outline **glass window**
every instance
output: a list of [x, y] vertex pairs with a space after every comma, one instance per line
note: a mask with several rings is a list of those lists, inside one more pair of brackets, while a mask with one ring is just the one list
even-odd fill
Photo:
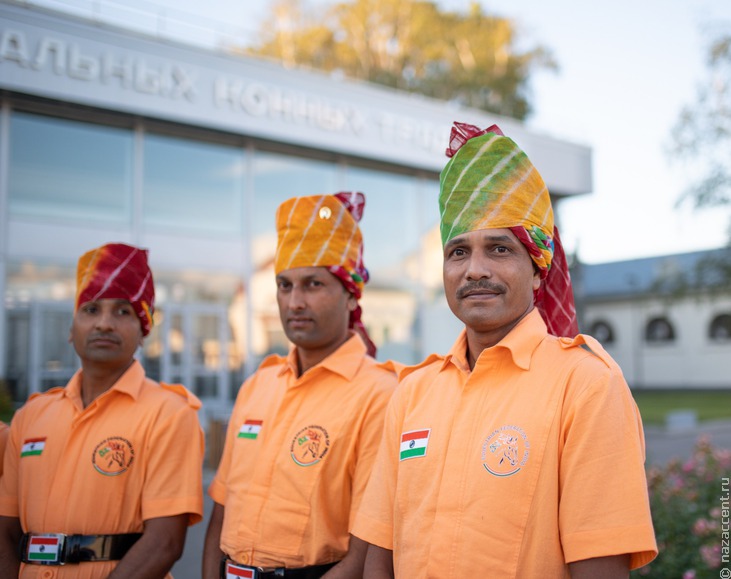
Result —
[[5, 341], [7, 365], [7, 378], [6, 382], [12, 399], [16, 401], [25, 401], [29, 393], [28, 388], [30, 380], [29, 372], [30, 356], [30, 312], [27, 307], [22, 309], [12, 309], [6, 310], [7, 320]]
[[276, 247], [275, 216], [276, 208], [289, 197], [337, 193], [337, 166], [331, 163], [299, 158], [274, 153], [258, 152], [254, 155], [253, 172], [254, 203], [253, 218], [250, 224], [254, 246], [254, 263], [261, 263], [273, 257]]
[[610, 344], [614, 343], [614, 332], [611, 324], [605, 321], [601, 320], [591, 324], [589, 334], [601, 343], [604, 344]]
[[391, 174], [351, 166], [346, 172], [346, 189], [364, 192], [366, 199], [366, 206], [361, 224], [364, 240], [364, 261], [372, 277], [363, 297], [363, 320], [373, 340], [379, 348], [378, 359], [392, 358], [407, 363], [414, 363], [421, 355], [418, 351], [417, 321], [419, 308], [419, 283], [425, 283], [431, 276], [428, 264], [436, 263], [441, 280], [441, 252], [437, 251], [436, 258], [430, 258], [433, 242], [433, 231], [438, 220], [437, 186], [430, 182], [420, 182], [416, 177]]
[[118, 223], [128, 223], [130, 219], [133, 146], [132, 132], [128, 130], [17, 112], [12, 112], [10, 120], [9, 210], [13, 215], [42, 216], [64, 219], [107, 221]]
[[238, 148], [149, 134], [145, 137], [144, 156], [144, 185], [143, 218], [145, 226], [221, 235], [240, 234], [242, 227], [242, 186], [245, 171], [244, 152]]
[[667, 318], [662, 317], [658, 317], [650, 320], [647, 324], [645, 332], [645, 338], [647, 342], [654, 343], [658, 343], [671, 342], [675, 340], [675, 336], [674, 327]]
[[709, 332], [709, 337], [714, 341], [731, 341], [731, 314], [721, 314], [714, 317], [710, 325]]
[[372, 279], [378, 277], [403, 278], [403, 268], [399, 267], [407, 256], [415, 251], [419, 244], [419, 207], [417, 201], [417, 182], [413, 177], [389, 174], [366, 169], [350, 167], [346, 174], [346, 189], [360, 191], [366, 195], [366, 205], [361, 224], [364, 241], [364, 261], [371, 274]]

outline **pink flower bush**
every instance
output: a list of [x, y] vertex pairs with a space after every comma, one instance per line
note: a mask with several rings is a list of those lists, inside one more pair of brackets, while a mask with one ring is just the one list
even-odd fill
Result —
[[700, 438], [697, 442], [692, 457], [684, 462], [673, 460], [663, 467], [652, 466], [647, 469], [648, 484], [653, 520], [659, 551], [658, 557], [648, 565], [632, 573], [633, 577], [646, 577], [656, 579], [695, 579], [718, 578], [721, 567], [721, 510], [718, 502], [722, 494], [721, 479], [731, 474], [731, 451], [714, 449], [707, 438]]

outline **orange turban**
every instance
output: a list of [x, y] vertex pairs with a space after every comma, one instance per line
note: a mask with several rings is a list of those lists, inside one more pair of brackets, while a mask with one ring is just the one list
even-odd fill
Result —
[[277, 210], [276, 219], [278, 242], [275, 260], [275, 273], [299, 267], [325, 267], [340, 266], [348, 273], [360, 292], [368, 279], [368, 273], [363, 264], [363, 245], [362, 236], [358, 223], [361, 217], [365, 203], [365, 196], [359, 192], [343, 192], [333, 195], [322, 195], [292, 198], [282, 203]]
[[148, 251], [132, 246], [120, 243], [110, 243], [85, 253], [78, 261], [77, 272], [77, 289], [75, 309], [88, 302], [103, 299], [121, 299], [129, 301], [139, 318], [143, 335], [148, 335], [153, 325], [152, 315], [154, 300], [154, 288], [152, 274], [148, 264]]

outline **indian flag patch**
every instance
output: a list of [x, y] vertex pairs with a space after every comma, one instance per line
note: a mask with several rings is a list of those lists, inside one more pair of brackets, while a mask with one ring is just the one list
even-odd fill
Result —
[[256, 579], [256, 569], [248, 568], [244, 566], [240, 566], [230, 562], [226, 562], [226, 579]]
[[431, 429], [425, 429], [402, 433], [400, 447], [400, 461], [412, 458], [425, 456], [430, 435]]
[[21, 451], [21, 457], [29, 456], [40, 455], [44, 449], [45, 445], [46, 437], [40, 438], [26, 439], [23, 444]]
[[238, 438], [245, 438], [253, 440], [257, 438], [260, 432], [263, 422], [262, 420], [246, 420], [244, 424], [241, 427], [238, 433]]
[[31, 537], [28, 544], [27, 558], [29, 561], [52, 562], [58, 561], [61, 546], [59, 537], [52, 535], [45, 536], [41, 535]]

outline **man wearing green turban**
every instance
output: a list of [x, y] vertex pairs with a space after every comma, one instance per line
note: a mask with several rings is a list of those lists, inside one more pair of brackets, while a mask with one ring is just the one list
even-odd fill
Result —
[[441, 174], [440, 208], [444, 257], [443, 276], [447, 303], [466, 327], [446, 356], [432, 355], [420, 365], [401, 371], [399, 385], [388, 409], [379, 453], [352, 534], [368, 542], [365, 578], [476, 577], [534, 579], [565, 577], [592, 579], [628, 577], [629, 570], [647, 564], [657, 555], [644, 470], [644, 441], [640, 416], [620, 369], [594, 338], [578, 334], [569, 278], [545, 182], [522, 150], [495, 127], [482, 131], [469, 125], [455, 124], [448, 153], [451, 158]]

